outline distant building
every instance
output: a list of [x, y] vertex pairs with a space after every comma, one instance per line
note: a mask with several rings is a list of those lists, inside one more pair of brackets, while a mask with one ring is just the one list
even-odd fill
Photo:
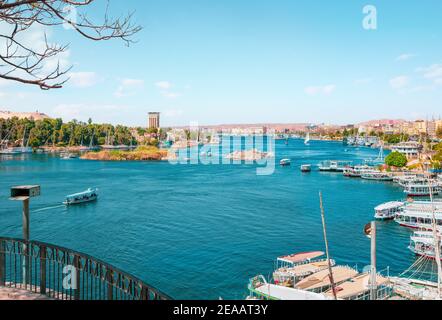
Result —
[[409, 141], [411, 142], [403, 142], [392, 146], [391, 150], [394, 152], [399, 152], [407, 156], [409, 159], [418, 157], [423, 148], [423, 147], [420, 143]]
[[158, 112], [149, 112], [148, 119], [148, 128], [151, 129], [153, 128], [156, 129], [160, 128], [160, 113]]

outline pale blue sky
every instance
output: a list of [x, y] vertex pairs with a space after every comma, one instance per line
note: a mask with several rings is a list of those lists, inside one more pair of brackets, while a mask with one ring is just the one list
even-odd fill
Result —
[[[0, 107], [16, 111], [38, 110], [53, 116], [62, 116], [66, 121], [73, 118], [131, 125], [146, 125], [145, 117], [148, 111], [161, 111], [163, 125], [184, 125], [194, 121], [204, 124], [272, 122], [322, 122], [343, 124], [379, 118], [399, 118], [438, 117], [442, 112], [442, 2], [438, 0], [339, 1], [313, 0], [186, 0], [142, 1], [138, 0], [114, 1], [110, 2], [113, 15], [135, 10], [135, 20], [145, 28], [136, 37], [137, 43], [128, 48], [118, 41], [94, 43], [83, 39], [72, 31], [57, 30], [49, 36], [51, 40], [71, 43], [69, 54], [63, 57], [63, 62], [74, 64], [72, 80], [63, 90], [42, 92], [36, 88], [0, 83]], [[378, 15], [378, 29], [369, 31], [362, 29], [363, 7], [368, 4], [376, 5]]]

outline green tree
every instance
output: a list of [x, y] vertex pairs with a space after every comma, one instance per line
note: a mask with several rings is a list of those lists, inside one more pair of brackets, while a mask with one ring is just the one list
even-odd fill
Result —
[[442, 126], [439, 126], [436, 131], [436, 134], [439, 139], [442, 139]]
[[391, 153], [386, 157], [385, 162], [388, 166], [401, 167], [399, 168], [406, 166], [406, 165], [408, 161], [405, 155], [399, 152], [395, 152], [397, 151]]

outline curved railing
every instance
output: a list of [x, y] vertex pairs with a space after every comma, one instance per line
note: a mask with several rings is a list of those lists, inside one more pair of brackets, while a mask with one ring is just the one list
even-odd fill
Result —
[[166, 300], [171, 298], [158, 290], [144, 283], [140, 280], [102, 261], [85, 254], [61, 247], [35, 241], [26, 242], [20, 239], [4, 238], [0, 237], [0, 286], [28, 290], [54, 299], [69, 300]]

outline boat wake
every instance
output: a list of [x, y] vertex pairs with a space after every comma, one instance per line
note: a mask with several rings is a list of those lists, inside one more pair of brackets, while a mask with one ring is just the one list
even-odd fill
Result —
[[62, 205], [53, 206], [39, 209], [31, 211], [34, 213], [36, 213], [46, 211], [53, 210], [59, 208], [65, 207], [66, 206], [62, 204]]

